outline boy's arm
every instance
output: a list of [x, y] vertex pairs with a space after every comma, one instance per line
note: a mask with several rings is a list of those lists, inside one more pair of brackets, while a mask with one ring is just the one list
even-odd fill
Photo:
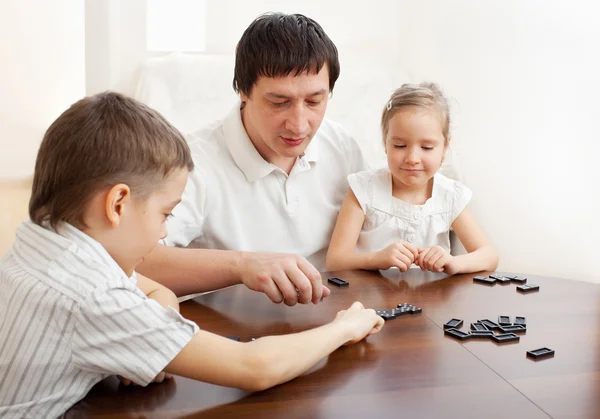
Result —
[[468, 253], [466, 254], [455, 256], [453, 263], [456, 264], [457, 273], [463, 273], [483, 271], [492, 271], [496, 269], [498, 265], [498, 254], [496, 250], [477, 223], [473, 217], [469, 208], [467, 206], [455, 220], [452, 226], [458, 237]]
[[287, 381], [303, 373], [336, 349], [346, 343], [354, 343], [373, 333], [379, 331], [383, 325], [383, 319], [375, 314], [374, 310], [367, 310], [359, 303], [355, 303], [347, 310], [341, 311], [332, 323], [300, 333], [278, 336], [269, 336], [245, 344], [203, 331], [198, 332], [176, 357], [165, 368], [166, 372], [220, 385], [235, 387], [251, 391], [259, 391]]
[[170, 289], [136, 272], [137, 284], [138, 288], [149, 298], [153, 299], [166, 309], [170, 306], [179, 312], [179, 305], [177, 297]]
[[290, 254], [230, 251], [210, 249], [190, 249], [157, 245], [145, 258], [144, 262], [137, 267], [137, 271], [148, 275], [180, 296], [219, 289], [232, 285], [242, 283], [252, 290], [265, 293], [273, 302], [290, 305], [312, 302], [316, 304], [324, 297], [329, 296], [329, 289], [323, 286], [322, 279], [319, 272], [304, 257]]

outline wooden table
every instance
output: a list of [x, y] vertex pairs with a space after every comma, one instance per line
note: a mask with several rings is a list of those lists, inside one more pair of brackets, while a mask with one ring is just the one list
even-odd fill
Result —
[[[181, 305], [182, 314], [206, 330], [223, 335], [236, 335], [245, 340], [266, 335], [300, 331], [326, 323], [340, 310], [357, 300], [372, 308], [389, 309], [404, 301], [420, 306], [424, 312], [388, 321], [381, 332], [358, 344], [339, 349], [304, 375], [288, 383], [263, 392], [253, 394], [178, 377], [167, 383], [141, 388], [120, 388], [116, 378], [110, 378], [96, 385], [85, 399], [68, 412], [67, 417], [139, 418], [375, 418], [600, 418], [600, 326], [600, 285], [590, 283], [529, 275], [529, 283], [540, 284], [540, 291], [532, 294], [517, 293], [515, 284], [490, 286], [474, 283], [471, 275], [448, 277], [411, 269], [408, 273], [388, 272], [381, 274], [362, 271], [336, 272], [351, 284], [346, 288], [332, 287], [331, 296], [318, 305], [288, 307], [271, 303], [265, 296], [238, 286], [200, 297]], [[444, 335], [442, 325], [451, 318], [464, 319], [463, 331], [479, 318], [497, 320], [499, 315], [527, 316], [528, 328], [518, 343], [497, 344], [489, 340], [458, 341]], [[536, 361], [526, 358], [526, 351], [548, 346], [557, 352], [554, 358]]]

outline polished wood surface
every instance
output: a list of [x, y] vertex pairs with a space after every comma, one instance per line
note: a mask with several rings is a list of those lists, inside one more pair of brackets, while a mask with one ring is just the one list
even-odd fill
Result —
[[[181, 305], [183, 315], [197, 322], [202, 329], [223, 335], [238, 335], [244, 342], [254, 337], [300, 331], [326, 323], [339, 311], [358, 299], [368, 307], [386, 309], [407, 301], [423, 308], [423, 312], [388, 321], [381, 332], [358, 344], [339, 349], [301, 377], [267, 391], [254, 393], [211, 385], [179, 377], [169, 382], [144, 388], [121, 387], [115, 377], [97, 384], [87, 397], [68, 412], [67, 417], [147, 418], [370, 418], [600, 418], [600, 343], [598, 322], [600, 318], [600, 285], [563, 279], [529, 276], [529, 283], [540, 284], [540, 291], [532, 294], [517, 293], [515, 284], [490, 286], [474, 283], [471, 275], [451, 277], [411, 269], [407, 274], [392, 271], [381, 274], [358, 271], [335, 273], [351, 283], [347, 288], [332, 287], [332, 295], [319, 305], [288, 307], [271, 303], [265, 296], [239, 286], [202, 296]], [[497, 344], [489, 340], [460, 341], [444, 336], [442, 325], [451, 318], [464, 319], [462, 330], [467, 330], [471, 322], [486, 318], [497, 320], [498, 315], [527, 316], [528, 330], [518, 343]], [[526, 351], [548, 346], [557, 352], [554, 358], [536, 361], [526, 358]]]

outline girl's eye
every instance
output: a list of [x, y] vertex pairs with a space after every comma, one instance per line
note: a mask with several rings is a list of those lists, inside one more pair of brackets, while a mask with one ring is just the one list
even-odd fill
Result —
[[398, 145], [394, 145], [395, 148], [406, 148], [406, 145], [400, 145], [396, 144]]
[[422, 148], [425, 150], [433, 150], [434, 147], [432, 146], [423, 146]]

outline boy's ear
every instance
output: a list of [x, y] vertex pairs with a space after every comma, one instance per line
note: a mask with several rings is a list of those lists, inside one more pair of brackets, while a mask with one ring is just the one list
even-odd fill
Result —
[[130, 203], [131, 197], [131, 191], [128, 185], [124, 184], [117, 184], [111, 188], [106, 196], [105, 207], [105, 214], [112, 227], [118, 227], [124, 212], [126, 204]]

